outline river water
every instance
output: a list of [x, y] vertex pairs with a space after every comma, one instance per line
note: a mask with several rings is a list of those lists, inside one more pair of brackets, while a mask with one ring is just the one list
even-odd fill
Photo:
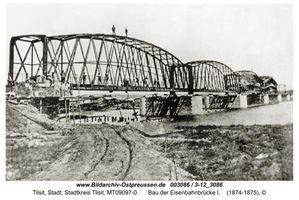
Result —
[[192, 119], [173, 122], [165, 121], [161, 122], [155, 121], [147, 122], [132, 124], [133, 126], [150, 134], [160, 134], [177, 130], [177, 126], [188, 126], [211, 125], [258, 125], [279, 124], [283, 125], [284, 124], [293, 123], [293, 102], [281, 102], [283, 103], [262, 106], [225, 112], [221, 112], [203, 115], [197, 116]]
[[293, 123], [293, 106], [292, 102], [284, 102], [282, 103], [276, 104], [256, 107], [245, 109], [219, 113], [215, 113], [208, 115], [202, 116], [198, 116], [192, 121], [189, 123], [204, 125], [240, 125], [238, 124], [246, 125], [250, 125], [281, 124]]

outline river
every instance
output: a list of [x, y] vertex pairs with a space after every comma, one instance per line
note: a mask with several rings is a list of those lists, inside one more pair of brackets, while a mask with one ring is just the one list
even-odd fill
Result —
[[293, 102], [288, 102], [283, 102], [278, 104], [268, 105], [250, 108], [230, 111], [226, 112], [221, 112], [203, 115], [196, 116], [192, 119], [173, 122], [165, 121], [162, 122], [156, 121], [137, 123], [131, 125], [150, 134], [160, 134], [177, 130], [176, 127], [181, 126], [188, 126], [211, 125], [258, 125], [279, 124], [283, 125], [284, 124], [293, 123]]

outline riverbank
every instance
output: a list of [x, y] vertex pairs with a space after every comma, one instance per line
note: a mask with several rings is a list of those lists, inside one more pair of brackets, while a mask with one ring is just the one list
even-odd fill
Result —
[[230, 180], [293, 180], [293, 124], [285, 125], [254, 125], [246, 126], [242, 125], [224, 126], [208, 126], [186, 127], [177, 127], [182, 131], [160, 135], [154, 135], [150, 136], [161, 149], [159, 151], [165, 151], [166, 157], [173, 160], [181, 168], [194, 175], [196, 180], [221, 180], [225, 181]]
[[119, 126], [106, 124], [98, 125], [66, 126], [62, 123], [49, 119], [47, 115], [39, 114], [38, 110], [30, 105], [12, 105], [7, 102], [6, 109], [6, 180], [128, 180], [257, 180], [293, 180], [293, 128], [292, 123], [283, 125], [246, 125], [208, 126], [198, 125], [186, 126], [178, 124], [166, 133], [158, 133], [154, 128], [150, 134], [128, 125]]

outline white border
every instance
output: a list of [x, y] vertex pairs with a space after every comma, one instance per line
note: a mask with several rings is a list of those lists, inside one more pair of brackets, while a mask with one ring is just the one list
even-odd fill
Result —
[[[13, 181], [9, 182], [5, 181], [5, 101], [4, 97], [7, 69], [6, 65], [8, 57], [2, 55], [8, 55], [7, 54], [8, 48], [8, 41], [6, 41], [6, 4], [9, 3], [72, 3], [117, 3], [154, 3], [158, 4], [163, 3], [173, 3], [184, 4], [189, 3], [193, 4], [206, 3], [210, 4], [227, 3], [270, 3], [286, 3], [293, 4], [294, 24], [293, 30], [294, 52], [293, 50], [294, 59], [293, 65], [294, 73], [293, 77], [294, 83], [294, 88], [298, 87], [299, 78], [297, 77], [299, 64], [298, 59], [298, 39], [299, 33], [298, 29], [299, 9], [299, 2], [295, 0], [288, 0], [284, 1], [280, 0], [253, 0], [239, 1], [235, 0], [231, 1], [221, 0], [214, 1], [208, 0], [199, 1], [193, 0], [154, 0], [150, 1], [144, 0], [133, 0], [129, 1], [113, 0], [109, 1], [101, 0], [88, 0], [84, 1], [74, 0], [65, 1], [60, 0], [20, 1], [13, 1], [3, 0], [0, 5], [0, 22], [1, 26], [0, 37], [0, 53], [1, 57], [0, 62], [1, 63], [0, 72], [1, 77], [0, 79], [1, 91], [2, 96], [1, 101], [0, 112], [3, 120], [0, 121], [1, 132], [0, 143], [0, 177], [1, 181], [0, 190], [0, 199], [49, 199], [36, 196], [32, 197], [32, 188], [61, 189], [77, 189], [73, 186], [75, 182], [57, 182], [53, 181], [49, 182], [23, 182]], [[298, 127], [298, 122], [297, 112], [298, 114], [297, 94], [295, 90], [294, 95], [294, 165], [294, 181], [281, 182], [279, 181], [272, 181], [263, 182], [259, 181], [255, 182], [243, 182], [237, 181], [229, 182], [225, 182], [226, 188], [266, 188], [270, 195], [265, 199], [295, 199], [299, 197], [298, 190], [298, 163], [298, 137], [297, 133]], [[86, 197], [80, 197], [80, 199], [90, 199], [94, 196], [88, 196]], [[126, 197], [118, 196], [122, 199], [135, 199], [132, 197]], [[203, 197], [186, 197], [186, 199], [198, 199]], [[182, 197], [175, 197], [171, 196], [170, 199], [182, 199]], [[218, 199], [226, 199], [226, 196], [222, 195]], [[116, 196], [110, 196], [109, 199], [116, 199]], [[100, 196], [95, 199], [102, 199]], [[157, 197], [153, 197], [152, 199], [157, 199]], [[142, 198], [150, 198], [146, 196]], [[67, 199], [73, 199], [73, 197]]]

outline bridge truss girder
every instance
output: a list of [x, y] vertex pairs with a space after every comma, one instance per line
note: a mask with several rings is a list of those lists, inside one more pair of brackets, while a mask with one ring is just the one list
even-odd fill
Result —
[[121, 90], [131, 88], [135, 90], [167, 90], [171, 89], [180, 90], [188, 90], [190, 72], [179, 59], [165, 50], [152, 44], [137, 39], [124, 36], [100, 34], [75, 34], [71, 35], [48, 36], [44, 35], [29, 35], [13, 37], [10, 43], [9, 76], [16, 81], [35, 76], [53, 76], [57, 81], [62, 81], [62, 76], [65, 76], [65, 80], [75, 86], [83, 86], [87, 85], [92, 88], [101, 88], [105, 89], [110, 88]]
[[184, 64], [176, 57], [167, 51], [157, 46], [147, 42], [125, 36], [102, 34], [72, 34], [68, 35], [47, 36], [45, 35], [28, 35], [12, 37], [10, 44], [9, 74], [12, 80], [17, 81], [21, 81], [31, 77], [38, 76], [51, 77], [55, 80], [62, 82], [65, 81], [71, 84], [73, 88], [101, 90], [152, 90], [157, 91], [170, 90], [187, 91], [191, 93], [198, 91], [220, 92], [229, 91], [240, 91], [240, 77], [231, 68], [224, 64], [216, 61], [206, 60], [189, 62]]
[[186, 65], [190, 66], [192, 71], [193, 79], [192, 87], [195, 92], [205, 91], [210, 92], [218, 92], [229, 91], [238, 92], [239, 90], [239, 76], [236, 74], [234, 72], [231, 68], [224, 64], [216, 61], [208, 60], [202, 60], [198, 61], [194, 61], [186, 63]]
[[245, 92], [262, 92], [263, 81], [255, 72], [247, 70], [240, 70], [242, 71], [238, 71], [234, 72], [239, 76], [239, 79], [240, 91]]

